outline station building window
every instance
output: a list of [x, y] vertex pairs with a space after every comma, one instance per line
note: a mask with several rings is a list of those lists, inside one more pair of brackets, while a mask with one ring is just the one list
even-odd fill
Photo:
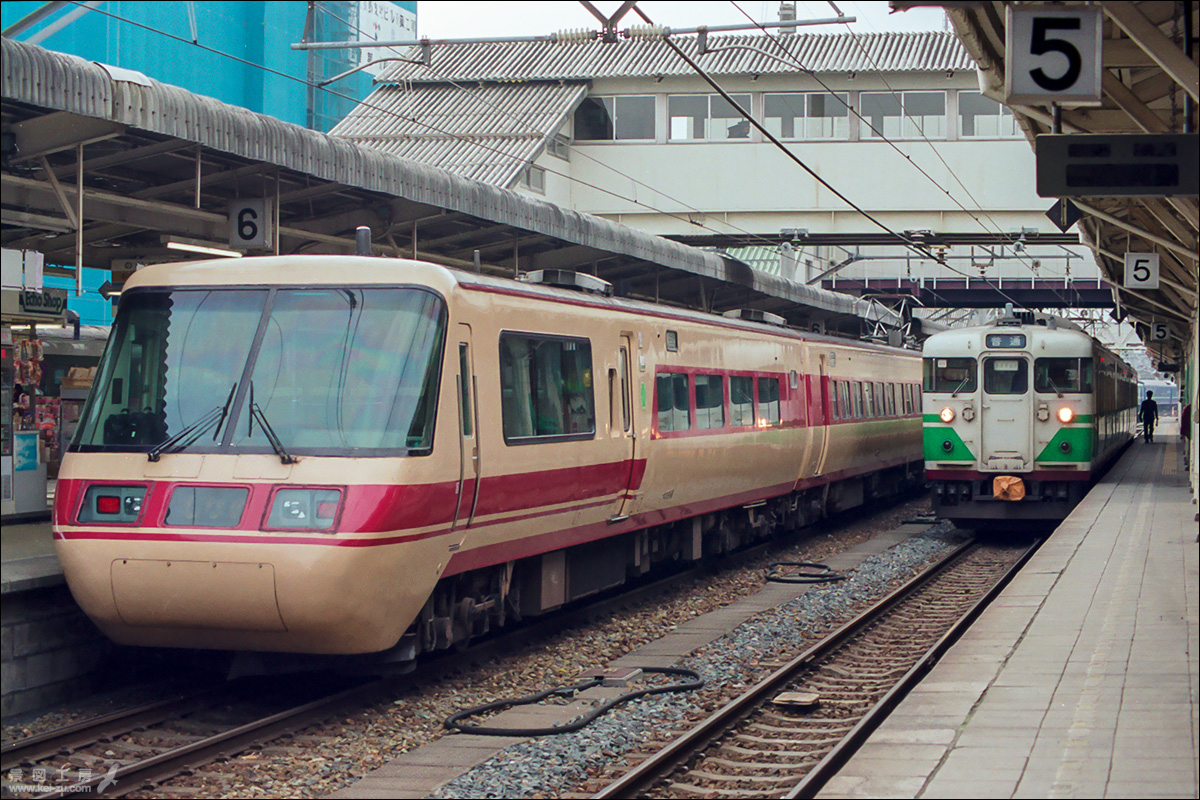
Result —
[[848, 95], [844, 93], [769, 93], [764, 95], [764, 127], [779, 139], [849, 139], [849, 118]]
[[958, 135], [962, 138], [1010, 138], [1020, 136], [1020, 131], [1010, 109], [978, 92], [962, 91], [958, 93]]
[[659, 431], [664, 432], [689, 430], [691, 426], [688, 384], [687, 374], [671, 373], [659, 373], [656, 378], [656, 409]]
[[862, 139], [877, 139], [883, 137], [890, 139], [945, 138], [947, 134], [946, 109], [946, 96], [944, 92], [863, 92], [860, 96], [861, 113], [870, 125], [864, 125], [861, 134]]
[[[668, 100], [668, 133], [670, 141], [693, 141], [697, 140], [718, 141], [737, 139], [750, 139], [750, 124], [732, 104], [719, 95], [669, 95]], [[751, 94], [736, 94], [731, 96], [737, 104], [748, 111], [751, 107]]]
[[593, 439], [595, 431], [594, 400], [590, 343], [586, 339], [507, 333], [500, 336], [500, 354], [503, 431], [509, 444], [550, 439]]
[[579, 141], [655, 140], [655, 98], [651, 96], [617, 96], [613, 97], [586, 97], [576, 111], [574, 118], [574, 138]]

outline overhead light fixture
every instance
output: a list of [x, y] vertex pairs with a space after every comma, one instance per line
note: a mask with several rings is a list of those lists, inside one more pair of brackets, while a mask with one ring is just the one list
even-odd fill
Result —
[[189, 242], [176, 240], [170, 240], [164, 243], [167, 249], [198, 253], [202, 254], [235, 258], [242, 257], [242, 253], [233, 250]]

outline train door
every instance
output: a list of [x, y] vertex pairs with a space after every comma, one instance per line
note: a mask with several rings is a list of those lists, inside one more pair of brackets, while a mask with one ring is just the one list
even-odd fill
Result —
[[619, 522], [628, 517], [629, 510], [640, 483], [640, 477], [637, 465], [639, 444], [634, 419], [632, 358], [634, 353], [632, 333], [622, 332], [620, 340], [616, 369], [610, 371], [610, 428], [612, 437], [621, 440], [624, 445], [623, 452], [626, 463], [621, 473], [624, 477], [624, 486], [621, 492], [616, 511], [610, 522]]
[[1032, 410], [1030, 406], [1029, 361], [1021, 355], [1015, 353], [1010, 355], [983, 357], [983, 399], [981, 407], [982, 468], [996, 470], [1032, 469]]
[[469, 527], [475, 514], [479, 496], [481, 469], [478, 424], [477, 382], [473, 368], [473, 359], [471, 329], [469, 325], [460, 323], [457, 327], [456, 347], [457, 389], [459, 414], [460, 470], [457, 491], [457, 500], [454, 524], [455, 529]]
[[821, 416], [810, 421], [813, 426], [820, 426], [816, 429], [819, 441], [815, 442], [818, 454], [814, 477], [818, 477], [824, 474], [831, 429], [830, 422], [828, 383], [828, 367], [825, 354], [820, 354], [819, 359], [819, 372], [815, 392], [822, 410]]

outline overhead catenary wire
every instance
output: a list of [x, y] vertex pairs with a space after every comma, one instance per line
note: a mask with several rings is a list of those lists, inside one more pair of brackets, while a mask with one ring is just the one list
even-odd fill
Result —
[[[359, 104], [385, 115], [411, 122], [433, 131], [462, 141], [507, 158], [513, 158], [509, 153], [417, 119], [404, 116], [345, 94], [249, 60], [127, 18], [98, 7], [91, 10], [116, 20], [163, 36], [262, 71]], [[664, 210], [637, 199], [549, 168], [545, 168], [550, 173], [599, 192], [644, 208], [655, 213], [671, 217], [690, 225], [703, 228], [714, 233], [722, 233], [676, 213]], [[74, 5], [84, 5], [80, 0], [70, 0]]]
[[[397, 53], [396, 57], [382, 60], [399, 61], [421, 67], [435, 77], [470, 95], [482, 105], [522, 125], [529, 124], [510, 110], [490, 101], [479, 91], [463, 85], [452, 77], [436, 70], [431, 64], [409, 58], [400, 52], [397, 45], [386, 45], [387, 49]], [[613, 173], [678, 204], [696, 214], [707, 216], [707, 213], [678, 198], [671, 195], [583, 151], [575, 145], [569, 145], [570, 151]], [[762, 234], [752, 232], [733, 224], [726, 219], [721, 222], [730, 230], [751, 237], [782, 256], [783, 252], [780, 244]], [[322, 4], [317, 5], [326, 13], [359, 33], [366, 33], [354, 24], [331, 11]], [[689, 217], [685, 220], [677, 215], [676, 218], [720, 236], [723, 232]], [[592, 188], [596, 187], [568, 174], [542, 167], [556, 175]], [[511, 154], [504, 154], [518, 163], [533, 166], [532, 162]], [[463, 136], [460, 140], [470, 144], [480, 144]], [[827, 257], [814, 256], [822, 261], [831, 262]], [[655, 209], [658, 214], [671, 215], [660, 209]], [[530, 133], [541, 133], [531, 127]], [[662, 38], [660, 29], [658, 38]], [[628, 199], [622, 195], [617, 197]]]

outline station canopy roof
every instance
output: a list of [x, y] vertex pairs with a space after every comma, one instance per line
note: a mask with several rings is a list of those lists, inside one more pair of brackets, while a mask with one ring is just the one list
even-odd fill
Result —
[[371, 227], [376, 254], [414, 257], [473, 271], [477, 252], [481, 271], [506, 276], [539, 269], [577, 269], [613, 283], [618, 294], [716, 312], [748, 307], [780, 315], [796, 326], [822, 321], [827, 330], [859, 336], [875, 325], [899, 326], [903, 320], [883, 306], [756, 271], [744, 262], [541, 201], [356, 143], [293, 125], [123, 70], [5, 38], [2, 42], [2, 246], [44, 252], [48, 264], [113, 268], [116, 274], [130, 265], [192, 257], [166, 245], [230, 247], [229, 207], [246, 198], [266, 198], [277, 210], [276, 240], [263, 253], [353, 253], [355, 228]]
[[[1135, 134], [1182, 133], [1185, 129], [1186, 98], [1191, 98], [1191, 133], [1195, 136], [1198, 78], [1196, 41], [1200, 14], [1185, 14], [1186, 3], [1154, 0], [1145, 2], [1053, 3], [1053, 10], [1094, 4], [1103, 10], [1102, 74], [1102, 106], [1061, 109], [1061, 131], [1070, 134]], [[1122, 284], [1125, 252], [1159, 252], [1162, 278], [1160, 289], [1135, 292], [1119, 290], [1120, 305], [1141, 323], [1168, 323], [1175, 345], [1190, 338], [1189, 324], [1195, 325], [1197, 296], [1198, 227], [1200, 220], [1197, 197], [1100, 197], [1074, 198], [1084, 217], [1078, 222], [1082, 240], [1095, 251], [1102, 270], [1118, 288]], [[1006, 8], [1011, 2], [945, 3], [954, 29], [978, 65], [985, 93], [1004, 103]], [[1014, 115], [1032, 143], [1036, 136], [1052, 132], [1053, 110], [1049, 105], [1012, 105]], [[891, 0], [894, 8], [929, 4]], [[1192, 39], [1192, 55], [1188, 56], [1186, 41]], [[1183, 30], [1190, 20], [1192, 31]]]

